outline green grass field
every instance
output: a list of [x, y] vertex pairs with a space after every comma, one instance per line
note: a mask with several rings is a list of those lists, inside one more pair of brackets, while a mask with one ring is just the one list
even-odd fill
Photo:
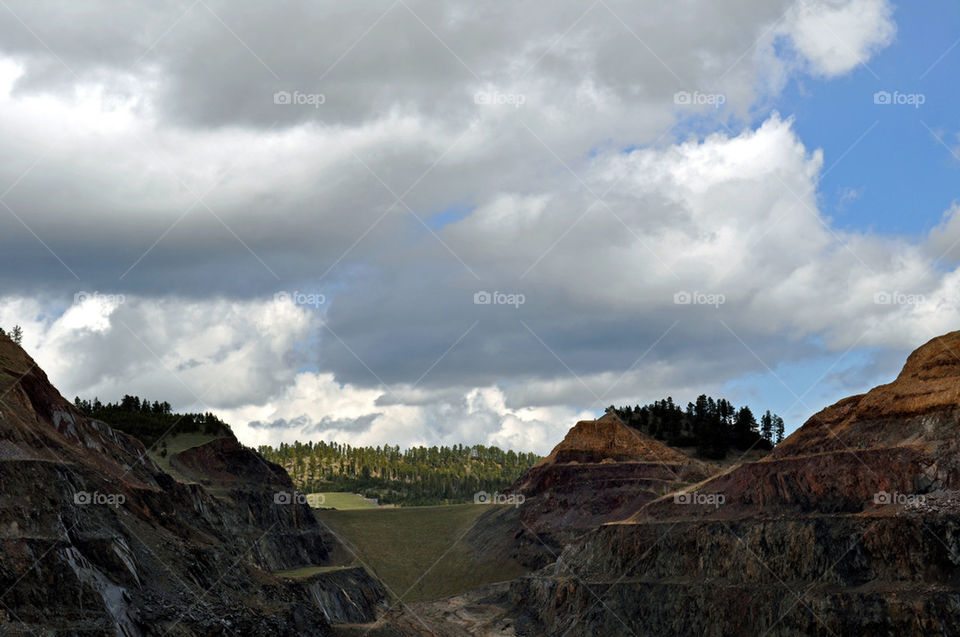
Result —
[[503, 552], [481, 553], [459, 539], [471, 528], [479, 515], [488, 509], [487, 505], [461, 504], [444, 506], [389, 508], [335, 511], [317, 510], [315, 516], [355, 549], [361, 562], [382, 580], [394, 596], [404, 601], [425, 601], [451, 596], [481, 585], [512, 579], [527, 571]]
[[[308, 502], [312, 507], [322, 507], [333, 508], [340, 510], [372, 509], [377, 507], [373, 503], [359, 495], [354, 493], [344, 492], [325, 492], [307, 494]], [[319, 496], [323, 496], [322, 501]]]
[[324, 573], [352, 568], [352, 566], [313, 566], [275, 572], [274, 575], [284, 578], [293, 579], [304, 579], [319, 573]]
[[213, 440], [224, 437], [220, 435], [211, 435], [197, 432], [176, 435], [165, 439], [167, 452], [166, 457], [162, 457], [159, 452], [162, 447], [162, 443], [158, 444], [149, 454], [150, 458], [154, 460], [165, 472], [181, 480], [186, 478], [170, 466], [170, 460], [171, 456], [191, 448], [205, 444]]

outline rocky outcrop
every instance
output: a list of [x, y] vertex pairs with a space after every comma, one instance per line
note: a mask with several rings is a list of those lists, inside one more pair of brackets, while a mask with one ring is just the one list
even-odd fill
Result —
[[290, 477], [280, 466], [269, 462], [253, 450], [244, 447], [231, 435], [185, 450], [172, 456], [169, 463], [180, 474], [198, 482], [226, 506], [218, 507], [215, 520], [209, 514], [206, 521], [221, 527], [231, 536], [253, 547], [251, 557], [259, 567], [271, 571], [287, 570], [306, 565], [321, 565], [329, 563], [331, 553], [335, 548], [335, 539], [322, 529], [309, 506], [297, 493]]
[[537, 464], [542, 467], [574, 462], [583, 463], [595, 463], [617, 461], [640, 461], [681, 465], [689, 463], [690, 458], [641, 432], [624, 425], [614, 413], [609, 413], [598, 419], [578, 422], [544, 460]]
[[554, 561], [564, 546], [585, 531], [607, 522], [627, 518], [647, 503], [667, 493], [705, 478], [715, 471], [713, 467], [689, 457], [642, 433], [624, 425], [615, 414], [608, 414], [596, 420], [578, 422], [548, 456], [521, 476], [510, 489], [510, 495], [523, 496], [523, 502], [512, 510], [495, 507], [483, 516], [467, 539], [497, 529], [500, 534], [514, 539], [513, 555], [520, 563], [537, 568]]
[[327, 620], [334, 625], [370, 622], [382, 609], [383, 601], [386, 597], [386, 589], [378, 582], [371, 585], [370, 577], [362, 567], [355, 567], [318, 574], [309, 578], [305, 582], [316, 603], [323, 611]]
[[435, 601], [415, 602], [393, 608], [376, 623], [356, 627], [355, 630], [339, 632], [344, 637], [397, 637], [401, 636], [460, 637], [467, 635], [481, 637], [513, 637], [525, 635], [536, 635], [536, 627], [522, 619], [518, 625], [506, 612], [509, 595], [509, 583], [505, 582], [472, 589], [460, 595]]
[[745, 463], [674, 493], [653, 500], [625, 520], [607, 524], [567, 546], [556, 563], [512, 585], [515, 612], [535, 623], [540, 634], [729, 635], [733, 634], [796, 635], [956, 635], [960, 624], [960, 453], [960, 331], [933, 340], [912, 353], [896, 381], [842, 401], [818, 413], [763, 460]]
[[[182, 468], [195, 474], [197, 482], [180, 482], [161, 470], [138, 441], [99, 422], [85, 418], [53, 388], [42, 371], [19, 347], [0, 335], [0, 634], [140, 635], [330, 634], [330, 623], [347, 614], [351, 621], [371, 612], [371, 605], [383, 592], [362, 570], [348, 575], [329, 573], [301, 582], [272, 576], [271, 570], [328, 563], [333, 539], [324, 533], [306, 505], [293, 498], [276, 498], [276, 493], [294, 494], [293, 485], [284, 473], [232, 439], [217, 440], [180, 458]], [[352, 606], [338, 600], [344, 596], [364, 603]]]
[[[724, 513], [730, 516], [747, 516], [774, 509], [780, 512], [857, 512], [871, 509], [878, 494], [918, 495], [940, 490], [960, 490], [960, 331], [933, 339], [910, 355], [903, 369], [892, 383], [881, 385], [862, 395], [848, 397], [816, 414], [765, 458], [756, 462], [746, 463], [711, 480], [697, 490], [726, 494]], [[660, 502], [640, 514], [656, 517], [669, 516], [670, 502]]]

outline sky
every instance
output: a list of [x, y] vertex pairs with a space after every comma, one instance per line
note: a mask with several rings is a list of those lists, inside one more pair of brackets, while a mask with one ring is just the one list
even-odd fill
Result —
[[490, 444], [545, 454], [578, 419], [594, 417], [610, 404], [642, 403], [669, 396], [682, 405], [705, 393], [782, 414], [791, 432], [825, 405], [894, 378], [910, 350], [958, 326], [960, 124], [957, 120], [960, 6], [953, 2], [897, 3], [885, 0], [635, 1], [478, 3], [401, 0], [352, 3], [282, 1], [254, 4], [209, 0], [158, 3], [6, 1], [0, 4], [0, 326], [23, 325], [25, 346], [65, 396], [116, 400], [128, 393], [171, 402], [176, 409], [217, 412], [247, 445], [324, 439], [354, 444]]

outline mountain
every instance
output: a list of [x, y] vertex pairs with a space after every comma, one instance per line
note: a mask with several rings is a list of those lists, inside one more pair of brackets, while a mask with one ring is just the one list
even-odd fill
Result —
[[661, 495], [704, 479], [715, 471], [714, 467], [690, 457], [641, 432], [627, 426], [612, 412], [598, 419], [578, 422], [548, 456], [521, 476], [505, 495], [523, 503], [515, 507], [495, 507], [482, 518], [466, 540], [495, 547], [494, 537], [515, 537], [515, 558], [524, 565], [538, 567], [553, 561], [563, 546], [585, 531], [609, 521], [624, 519]]
[[596, 420], [580, 421], [569, 431], [565, 437], [539, 465], [550, 466], [565, 463], [594, 463], [608, 461], [640, 461], [680, 465], [688, 463], [688, 457], [647, 435], [626, 426], [615, 414], [609, 413]]
[[886, 635], [955, 635], [960, 624], [960, 366], [960, 331], [930, 341], [910, 355], [900, 375], [891, 383], [840, 401], [816, 414], [767, 457], [757, 462], [746, 462], [678, 492], [651, 501], [623, 521], [603, 525], [568, 545], [554, 564], [512, 584], [514, 612], [525, 617], [542, 634], [728, 635], [732, 634], [797, 635], [881, 634]]
[[331, 634], [331, 623], [370, 621], [385, 593], [362, 569], [332, 568], [344, 549], [299, 499], [286, 472], [239, 444], [231, 434], [172, 454], [166, 471], [157, 464], [138, 440], [83, 415], [59, 394], [33, 360], [8, 338], [0, 335], [0, 630], [5, 634], [55, 633], [77, 635], [164, 635]]
[[168, 456], [150, 456], [139, 441], [83, 415], [61, 397], [33, 361], [6, 337], [0, 341], [0, 633], [25, 634], [52, 630], [77, 635], [371, 634], [656, 635], [956, 635], [960, 615], [960, 331], [931, 340], [911, 354], [895, 380], [819, 411], [767, 456], [723, 469], [698, 461], [626, 425], [614, 414], [576, 424], [547, 457], [524, 473], [509, 490], [489, 499], [512, 506], [491, 506], [458, 541], [479, 554], [502, 555], [538, 570], [512, 581], [493, 584], [451, 598], [387, 607], [383, 587], [360, 569], [338, 567], [349, 549], [322, 527], [296, 493], [286, 472], [240, 444], [228, 431], [169, 446]]

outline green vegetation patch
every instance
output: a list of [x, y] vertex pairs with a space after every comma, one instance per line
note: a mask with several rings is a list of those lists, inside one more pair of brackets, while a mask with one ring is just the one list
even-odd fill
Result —
[[162, 443], [175, 435], [198, 433], [216, 437], [224, 437], [232, 435], [230, 427], [211, 413], [196, 413], [178, 414], [172, 413], [171, 406], [168, 402], [151, 401], [135, 396], [126, 395], [120, 402], [103, 404], [96, 398], [92, 401], [75, 398], [74, 405], [87, 416], [101, 421], [140, 440], [148, 450], [158, 445], [157, 452], [162, 455], [173, 453], [169, 448], [169, 441], [165, 450]]
[[318, 574], [326, 573], [354, 568], [353, 566], [310, 566], [306, 567], [275, 572], [274, 575], [282, 578], [293, 579], [305, 579]]
[[397, 446], [358, 447], [325, 441], [302, 443], [298, 441], [291, 444], [283, 443], [277, 448], [262, 446], [257, 449], [265, 458], [286, 468], [299, 491], [306, 493], [321, 493], [336, 492], [359, 493], [368, 498], [375, 498], [382, 505], [422, 506], [473, 502], [475, 493], [501, 491], [513, 483], [521, 474], [541, 459], [538, 455], [478, 445], [416, 447], [402, 450]]
[[606, 413], [615, 413], [623, 423], [674, 447], [693, 447], [698, 457], [714, 460], [724, 460], [729, 452], [741, 452], [749, 450], [769, 451], [784, 438], [785, 426], [783, 419], [767, 410], [758, 422], [749, 406], [737, 407], [724, 398], [715, 399], [701, 394], [694, 403], [688, 403], [685, 409], [674, 403], [672, 397], [642, 406], [607, 406]]
[[182, 480], [186, 479], [171, 466], [170, 460], [173, 455], [208, 443], [226, 436], [221, 435], [200, 433], [184, 433], [164, 438], [160, 447], [152, 450], [148, 455], [167, 473]]
[[369, 509], [376, 508], [376, 505], [368, 499], [358, 494], [346, 492], [325, 492], [323, 493], [312, 493], [307, 495], [307, 499], [310, 506], [317, 508], [333, 508], [339, 510], [346, 510]]
[[352, 546], [362, 562], [384, 582], [392, 594], [404, 601], [428, 601], [459, 594], [471, 588], [518, 577], [528, 571], [505, 553], [476, 551], [462, 539], [483, 512], [489, 509], [488, 505], [461, 504], [445, 506], [386, 508], [341, 511], [319, 510], [315, 512], [319, 520]]

